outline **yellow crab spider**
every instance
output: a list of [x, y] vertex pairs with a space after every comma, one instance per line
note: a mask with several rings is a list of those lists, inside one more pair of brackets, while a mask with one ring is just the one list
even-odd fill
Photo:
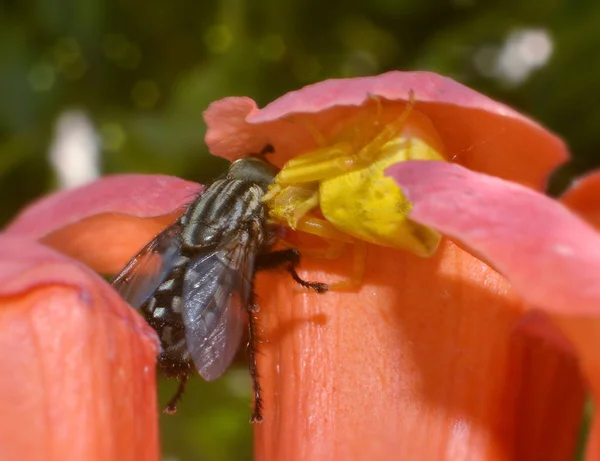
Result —
[[[358, 243], [357, 252], [365, 254], [364, 242], [405, 250], [420, 256], [430, 256], [437, 248], [441, 236], [436, 231], [411, 221], [407, 216], [411, 205], [393, 179], [385, 176], [384, 170], [393, 163], [409, 160], [444, 160], [442, 143], [428, 118], [414, 108], [414, 98], [411, 91], [410, 100], [400, 112], [397, 104], [384, 108], [380, 98], [373, 98], [377, 106], [377, 114], [350, 121], [353, 125], [327, 136], [309, 128], [319, 147], [296, 157], [287, 162], [278, 174], [264, 199], [272, 220], [286, 224], [294, 229], [320, 236], [331, 242]], [[340, 288], [359, 284], [364, 268], [356, 261], [351, 282], [339, 284]], [[324, 220], [309, 213], [320, 210]], [[380, 123], [387, 118], [388, 123]]]

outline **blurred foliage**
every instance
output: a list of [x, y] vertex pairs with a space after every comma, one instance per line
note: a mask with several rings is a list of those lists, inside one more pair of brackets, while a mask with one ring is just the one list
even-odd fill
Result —
[[577, 447], [576, 460], [585, 460], [585, 453], [589, 439], [593, 413], [593, 403], [592, 399], [588, 396], [585, 407], [583, 420]]
[[[185, 395], [175, 415], [161, 414], [160, 421], [163, 457], [165, 461], [187, 460], [196, 461], [249, 461], [253, 459], [250, 418], [251, 410], [251, 384], [246, 366], [242, 366], [232, 368], [218, 383], [203, 382], [200, 378], [189, 381]], [[177, 388], [177, 380], [162, 379], [159, 383], [159, 405], [165, 405], [174, 394]]]
[[[202, 112], [212, 100], [231, 95], [249, 95], [262, 105], [288, 91], [325, 78], [374, 74], [393, 69], [425, 69], [448, 75], [497, 99], [502, 100], [533, 116], [564, 137], [571, 147], [575, 158], [555, 178], [554, 190], [568, 183], [570, 178], [600, 164], [600, 108], [594, 96], [600, 77], [599, 1], [476, 0], [374, 0], [356, 3], [334, 0], [326, 4], [312, 0], [241, 0], [161, 2], [84, 0], [2, 0], [0, 6], [0, 223], [4, 223], [30, 200], [51, 190], [57, 184], [47, 156], [58, 115], [75, 107], [87, 113], [100, 135], [102, 172], [151, 172], [177, 175], [205, 183], [225, 168], [224, 162], [210, 157], [203, 143]], [[194, 382], [178, 416], [163, 419], [164, 451], [168, 459], [250, 459], [249, 388], [243, 398], [227, 390], [227, 378], [214, 384]], [[519, 81], [505, 77], [497, 68], [509, 38], [526, 30], [540, 31], [550, 39], [551, 58]]]

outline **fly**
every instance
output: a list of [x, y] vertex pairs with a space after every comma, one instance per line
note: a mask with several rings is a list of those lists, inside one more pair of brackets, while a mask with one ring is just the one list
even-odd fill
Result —
[[[267, 221], [267, 214], [262, 198], [277, 173], [276, 169], [262, 158], [249, 156], [233, 162], [225, 175], [213, 183], [190, 204], [180, 218], [159, 234], [140, 251], [111, 282], [113, 286], [130, 305], [140, 309], [147, 322], [155, 329], [161, 342], [161, 350], [158, 360], [158, 368], [168, 376], [179, 379], [179, 389], [165, 407], [165, 412], [174, 413], [185, 389], [186, 382], [195, 369], [207, 382], [216, 379], [224, 373], [233, 360], [242, 337], [247, 313], [249, 337], [248, 350], [250, 372], [253, 384], [255, 402], [251, 422], [262, 422], [262, 398], [256, 363], [256, 313], [259, 309], [254, 299], [253, 286], [255, 271], [284, 266], [298, 284], [322, 294], [328, 289], [327, 284], [303, 281], [295, 270], [301, 256], [296, 248], [271, 251], [276, 239], [275, 226]], [[268, 152], [273, 147], [267, 146], [263, 152]]]

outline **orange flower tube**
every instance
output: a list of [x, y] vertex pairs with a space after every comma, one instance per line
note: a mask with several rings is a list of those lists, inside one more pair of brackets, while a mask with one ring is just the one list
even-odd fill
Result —
[[[124, 302], [108, 283], [80, 262], [65, 255], [84, 261], [103, 273], [116, 272], [135, 251], [171, 220], [179, 207], [200, 190], [200, 185], [162, 176], [121, 175], [107, 178], [77, 189], [64, 191], [45, 197], [22, 212], [0, 235], [0, 342], [4, 352], [0, 357], [0, 457], [3, 461], [83, 459], [93, 461], [124, 460], [151, 461], [160, 459], [158, 429], [155, 367], [159, 344], [155, 333], [140, 315]], [[35, 241], [36, 240], [61, 250], [62, 255]]]
[[[520, 317], [531, 308], [505, 277], [477, 257], [445, 239], [434, 258], [423, 259], [395, 250], [369, 245], [364, 279], [358, 293], [329, 293], [323, 296], [296, 291], [292, 282], [271, 274], [258, 282], [265, 341], [260, 367], [265, 391], [265, 423], [256, 428], [256, 458], [261, 460], [330, 459], [428, 459], [501, 460], [533, 458], [567, 459], [573, 455], [582, 410], [583, 388], [575, 359], [544, 340], [529, 336], [519, 329]], [[428, 117], [443, 142], [448, 159], [472, 169], [535, 188], [541, 187], [548, 172], [567, 157], [563, 144], [539, 125], [453, 81], [433, 74], [392, 72], [381, 76], [322, 82], [288, 94], [260, 110], [248, 98], [227, 98], [211, 105], [205, 115], [209, 129], [205, 138], [213, 153], [232, 159], [270, 144], [276, 149], [272, 161], [281, 166], [288, 159], [318, 147], [316, 139], [338, 138], [346, 123], [378, 113], [369, 106], [373, 97], [380, 98], [385, 110], [400, 112], [413, 90], [416, 110]], [[348, 258], [335, 261], [305, 260], [303, 277], [330, 283], [349, 273], [351, 262]], [[510, 246], [520, 229], [516, 228], [503, 241]], [[451, 209], [460, 216], [459, 206]]]
[[156, 418], [156, 391], [154, 363], [158, 345], [154, 333], [139, 316], [117, 296], [110, 286], [85, 266], [32, 241], [4, 235], [0, 235], [0, 346], [3, 352], [0, 356], [0, 459], [8, 461], [26, 460], [55, 461], [68, 459], [97, 460], [159, 460]]

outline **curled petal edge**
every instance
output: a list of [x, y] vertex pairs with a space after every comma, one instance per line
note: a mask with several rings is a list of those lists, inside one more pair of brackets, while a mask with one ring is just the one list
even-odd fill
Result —
[[526, 302], [547, 312], [582, 316], [600, 314], [600, 234], [559, 202], [525, 187], [487, 175], [473, 172], [458, 165], [442, 162], [418, 162], [410, 161], [388, 167], [387, 174], [394, 178], [412, 204], [410, 218], [459, 240], [487, 260], [510, 280], [516, 290]]
[[[207, 130], [205, 140], [211, 152], [215, 155], [234, 160], [253, 152], [260, 152], [267, 143], [275, 146], [272, 162], [281, 167], [287, 160], [317, 147], [313, 132], [327, 133], [333, 126], [357, 113], [376, 96], [392, 102], [407, 102], [410, 90], [414, 91], [417, 109], [431, 120], [445, 145], [448, 156], [454, 161], [471, 169], [494, 175], [540, 189], [545, 185], [548, 173], [568, 158], [569, 154], [563, 141], [534, 121], [499, 103], [449, 78], [428, 72], [407, 72], [393, 71], [381, 75], [357, 78], [327, 80], [287, 93], [260, 110], [252, 99], [245, 97], [229, 97], [212, 103], [204, 113]], [[373, 113], [373, 107], [366, 110], [367, 115]]]
[[98, 293], [108, 302], [104, 303], [112, 314], [117, 316], [142, 337], [147, 345], [158, 351], [158, 342], [155, 331], [128, 305], [124, 302], [104, 280], [86, 266], [34, 241], [0, 233], [0, 297], [18, 296], [41, 286], [57, 285], [70, 287], [79, 291], [81, 298], [85, 301], [94, 293]]
[[118, 175], [100, 179], [90, 184], [77, 188], [58, 192], [42, 199], [25, 209], [5, 230], [5, 234], [24, 238], [35, 239], [73, 258], [83, 262], [98, 272], [113, 275], [146, 243], [180, 215], [184, 208], [202, 189], [201, 185], [174, 177], [158, 175]]
[[118, 214], [142, 218], [149, 218], [166, 215], [174, 212], [190, 201], [203, 189], [201, 185], [174, 177], [159, 175], [125, 174], [105, 177], [86, 185], [77, 188], [60, 191], [45, 197], [29, 206], [14, 219], [5, 230], [5, 233], [35, 239], [39, 239], [59, 229], [97, 215], [110, 214]]

